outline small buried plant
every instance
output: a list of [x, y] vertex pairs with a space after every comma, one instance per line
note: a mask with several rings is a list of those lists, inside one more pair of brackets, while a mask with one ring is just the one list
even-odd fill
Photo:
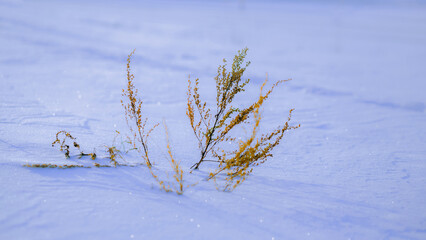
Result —
[[[79, 153], [78, 157], [80, 158], [84, 156], [90, 156], [91, 159], [94, 160], [96, 159], [96, 153], [85, 153], [81, 150], [80, 145], [76, 142], [76, 138], [75, 138], [68, 132], [63, 130], [56, 133], [56, 138], [52, 144], [52, 148], [56, 145], [60, 145], [59, 147], [61, 152], [64, 152], [64, 154], [67, 159], [70, 158], [70, 146], [68, 142], [72, 140], [72, 146], [77, 149]], [[60, 140], [60, 135], [62, 135], [62, 140]]]
[[116, 159], [120, 152], [115, 146], [109, 147], [110, 146], [105, 146], [106, 150], [110, 157], [111, 161], [111, 162], [114, 166], [115, 167], [116, 167], [118, 163]]
[[[91, 153], [84, 153], [81, 149], [80, 145], [77, 143], [76, 138], [72, 136], [69, 132], [62, 130], [56, 133], [56, 138], [52, 144], [52, 148], [59, 144], [59, 150], [64, 153], [65, 157], [69, 159], [71, 158], [70, 151], [70, 145], [77, 149], [79, 153], [76, 158], [80, 159], [84, 156], [89, 156], [91, 160], [96, 160], [97, 156], [95, 152]], [[115, 137], [114, 139], [113, 146], [105, 146], [108, 157], [112, 161], [110, 161], [113, 166], [116, 167], [118, 163], [117, 160], [117, 156], [121, 158], [120, 152], [114, 145], [115, 141]], [[78, 167], [91, 168], [87, 166], [71, 164], [72, 165], [41, 164], [27, 164], [23, 166], [29, 167], [46, 168], [61, 168], [65, 169], [69, 168]], [[96, 167], [112, 167], [109, 165], [102, 165], [95, 162], [92, 164]]]
[[[76, 140], [70, 133], [63, 130], [56, 133], [56, 138], [52, 144], [52, 148], [53, 147], [56, 145], [60, 145], [60, 151], [63, 152], [64, 152], [66, 158], [70, 158], [70, 148], [69, 144], [70, 143], [66, 144], [68, 138], [70, 141], [73, 141], [73, 145], [78, 147], [79, 149], [79, 145], [73, 140]], [[63, 135], [62, 140], [59, 139], [59, 135]]]
[[37, 168], [56, 168], [61, 169], [78, 168], [91, 168], [83, 165], [67, 164], [63, 165], [49, 164], [25, 164], [24, 167]]

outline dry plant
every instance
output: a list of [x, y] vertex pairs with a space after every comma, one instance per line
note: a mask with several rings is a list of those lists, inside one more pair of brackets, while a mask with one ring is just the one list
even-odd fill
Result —
[[111, 165], [105, 165], [104, 163], [104, 165], [97, 163], [93, 163], [94, 167], [100, 168], [103, 167], [111, 167]]
[[[59, 147], [60, 151], [64, 152], [66, 158], [70, 158], [70, 145], [69, 141], [72, 141], [72, 146], [78, 150], [79, 152], [78, 158], [80, 159], [84, 156], [89, 156], [92, 160], [96, 160], [97, 156], [95, 152], [91, 153], [84, 153], [81, 149], [80, 145], [76, 142], [76, 138], [72, 136], [69, 132], [63, 130], [56, 133], [56, 137], [52, 145], [53, 148], [56, 145], [60, 145]], [[108, 156], [111, 160], [111, 163], [115, 168], [118, 164], [117, 157], [121, 157], [120, 151], [114, 146], [115, 142], [116, 136], [111, 147], [109, 146], [105, 146]], [[28, 165], [27, 163], [26, 167], [59, 168], [83, 167], [83, 165], [67, 165], [45, 164], [38, 164]], [[112, 167], [108, 165], [102, 165], [98, 163], [94, 163], [94, 167]], [[120, 133], [116, 130], [117, 134]], [[120, 165], [125, 165], [124, 163]]]
[[[171, 167], [173, 171], [173, 181], [165, 181], [161, 180], [157, 174], [154, 171], [153, 167], [150, 165], [148, 165], [149, 170], [151, 174], [156, 181], [164, 191], [169, 192], [174, 192], [178, 194], [179, 195], [183, 194], [184, 190], [184, 186], [183, 173], [184, 173], [180, 165], [180, 162], [175, 159], [172, 153], [167, 125], [164, 123], [165, 131], [166, 135], [168, 159], [170, 163]], [[167, 177], [168, 179], [168, 175], [167, 173]]]
[[[178, 161], [173, 156], [169, 140], [168, 130], [166, 124], [164, 123], [167, 140], [167, 148], [168, 156], [173, 172], [173, 181], [167, 181], [161, 180], [159, 176], [155, 172], [149, 157], [148, 144], [148, 139], [153, 130], [160, 124], [157, 123], [146, 132], [146, 126], [148, 118], [142, 118], [142, 101], [138, 96], [138, 89], [135, 87], [133, 82], [134, 76], [131, 72], [130, 64], [132, 55], [134, 54], [135, 50], [134, 50], [128, 55], [127, 62], [127, 88], [122, 90], [122, 96], [125, 98], [121, 102], [124, 108], [126, 121], [130, 131], [131, 137], [127, 137], [127, 141], [132, 147], [131, 151], [135, 149], [142, 153], [142, 156], [152, 176], [164, 191], [169, 192], [175, 192], [178, 194], [182, 194], [184, 190], [183, 183], [183, 171], [180, 166]], [[115, 147], [111, 147], [107, 149], [110, 154], [113, 165], [117, 166], [115, 159], [116, 154], [120, 152]], [[136, 143], [140, 143], [141, 147]]]
[[[84, 156], [90, 156], [91, 160], [95, 160], [97, 156], [95, 152], [91, 153], [85, 153], [81, 150], [80, 145], [76, 142], [76, 138], [72, 136], [69, 132], [62, 130], [58, 132], [57, 131], [54, 142], [52, 144], [52, 148], [56, 145], [60, 145], [59, 148], [61, 152], [64, 152], [66, 158], [70, 158], [70, 143], [67, 142], [71, 141], [72, 142], [72, 146], [78, 150], [79, 152], [78, 158], [80, 158]], [[60, 136], [62, 136], [61, 140]]]
[[49, 164], [25, 164], [24, 167], [39, 168], [57, 168], [61, 169], [78, 168], [91, 168], [83, 165], [67, 164], [63, 165]]
[[[60, 146], [60, 151], [63, 152], [64, 152], [66, 158], [70, 158], [70, 148], [69, 144], [66, 143], [68, 138], [69, 139], [72, 141], [74, 141], [73, 144], [75, 146], [80, 146], [73, 140], [76, 140], [70, 133], [63, 130], [56, 132], [56, 138], [52, 144], [52, 147], [59, 144]], [[58, 139], [61, 138], [58, 136], [62, 135], [62, 140]]]
[[[117, 161], [117, 157], [121, 157], [119, 158], [123, 159], [121, 152], [116, 146], [116, 140], [117, 138], [120, 134], [120, 132], [116, 130], [116, 134], [112, 142], [112, 145], [110, 146], [105, 145], [106, 152], [108, 153], [110, 160], [111, 164], [113, 164], [115, 168], [118, 165], [122, 165], [124, 166], [128, 164], [119, 164]], [[99, 167], [102, 165], [97, 166], [97, 165], [94, 166]]]
[[233, 106], [233, 100], [239, 93], [245, 91], [245, 87], [250, 81], [250, 79], [242, 80], [243, 75], [250, 62], [243, 63], [247, 53], [248, 48], [244, 48], [235, 56], [230, 71], [227, 70], [226, 59], [223, 60], [224, 64], [218, 67], [217, 76], [215, 77], [216, 83], [216, 108], [214, 113], [207, 105], [207, 103], [202, 101], [199, 94], [199, 78], [195, 79], [195, 84], [193, 85], [190, 79], [188, 80], [187, 103], [187, 108], [186, 113], [190, 120], [190, 124], [197, 139], [201, 155], [199, 160], [190, 168], [198, 169], [201, 163], [205, 161], [216, 161], [214, 160], [207, 160], [206, 157], [210, 154], [221, 162], [220, 157], [220, 143], [225, 142], [235, 142], [237, 139], [230, 134], [231, 130], [239, 126], [247, 124], [250, 117], [264, 102], [272, 92], [277, 85], [289, 80], [283, 80], [275, 82], [270, 89], [255, 102], [246, 108], [240, 109]]
[[[135, 50], [134, 50], [128, 55], [127, 62], [127, 89], [122, 89], [122, 96], [125, 98], [120, 101], [125, 110], [125, 114], [126, 122], [130, 130], [131, 138], [129, 135], [128, 140], [129, 144], [133, 146], [133, 148], [139, 150], [142, 154], [142, 156], [148, 166], [150, 166], [151, 162], [149, 158], [148, 145], [147, 146], [148, 139], [151, 133], [158, 125], [158, 123], [151, 128], [146, 132], [146, 126], [148, 118], [143, 119], [142, 114], [142, 106], [143, 102], [138, 96], [138, 89], [135, 88], [133, 82], [134, 76], [131, 72], [130, 64], [132, 55], [134, 54]], [[141, 144], [143, 152], [139, 149], [137, 142]]]
[[178, 185], [178, 186], [173, 187], [175, 188], [175, 192], [179, 194], [182, 194], [184, 190], [183, 185], [184, 180], [183, 179], [183, 171], [181, 167], [180, 166], [180, 162], [177, 161], [173, 156], [171, 149], [169, 137], [168, 129], [166, 124], [164, 123], [165, 130], [167, 139], [167, 150], [169, 157], [169, 161], [173, 170], [174, 176], [173, 174], [173, 178]]
[[299, 128], [300, 125], [290, 127], [289, 122], [291, 118], [291, 114], [294, 109], [291, 109], [287, 120], [283, 125], [278, 127], [273, 131], [266, 134], [262, 134], [259, 138], [257, 135], [260, 127], [261, 117], [260, 108], [267, 95], [262, 95], [262, 90], [267, 81], [265, 81], [261, 88], [261, 93], [257, 101], [254, 105], [254, 109], [251, 113], [254, 119], [254, 122], [250, 136], [245, 140], [240, 140], [238, 143], [238, 147], [236, 150], [227, 152], [222, 149], [222, 154], [218, 156], [220, 162], [218, 168], [209, 174], [209, 179], [214, 179], [216, 183], [216, 176], [221, 173], [225, 173], [225, 182], [222, 190], [227, 191], [231, 191], [243, 182], [249, 174], [253, 171], [253, 167], [257, 166], [265, 162], [268, 157], [272, 157], [271, 151], [277, 146], [287, 130]]
[[105, 146], [106, 150], [106, 151], [109, 155], [110, 160], [111, 158], [111, 163], [116, 167], [118, 163], [117, 160], [117, 156], [120, 157], [121, 157], [120, 152], [115, 146]]
[[[199, 92], [199, 78], [195, 79], [194, 84], [189, 78], [188, 83], [186, 116], [190, 119], [190, 124], [198, 142], [201, 157], [190, 169], [198, 169], [201, 164], [206, 161], [218, 162], [217, 168], [210, 173], [207, 179], [214, 180], [217, 185], [217, 179], [222, 179], [224, 183], [220, 188], [225, 191], [231, 191], [246, 180], [247, 176], [252, 172], [254, 167], [263, 163], [272, 155], [272, 151], [281, 141], [286, 131], [300, 127], [300, 125], [294, 126], [289, 125], [293, 109], [290, 110], [289, 115], [284, 124], [267, 133], [259, 134], [259, 130], [262, 117], [261, 113], [262, 106], [269, 96], [278, 85], [289, 80], [281, 80], [274, 83], [267, 91], [263, 92], [268, 80], [267, 76], [260, 89], [260, 96], [246, 108], [236, 108], [233, 102], [236, 96], [243, 92], [250, 79], [243, 80], [243, 75], [250, 62], [245, 62], [248, 49], [244, 47], [234, 58], [231, 67], [228, 71], [226, 60], [223, 60], [224, 64], [219, 66], [215, 79], [216, 83], [216, 108], [210, 109], [207, 102], [201, 100]], [[127, 59], [127, 88], [122, 90], [122, 98], [121, 103], [125, 111], [125, 117], [130, 133], [126, 142], [131, 145], [131, 149], [120, 151], [115, 145], [116, 137], [120, 134], [118, 131], [111, 146], [105, 146], [111, 164], [103, 165], [93, 162], [94, 167], [138, 166], [117, 162], [117, 157], [123, 158], [121, 154], [136, 149], [142, 156], [146, 165], [154, 179], [164, 191], [182, 194], [188, 186], [184, 186], [183, 169], [172, 153], [167, 125], [164, 123], [167, 145], [167, 158], [170, 164], [173, 175], [169, 179], [169, 173], [165, 173], [167, 180], [162, 180], [153, 167], [149, 157], [148, 140], [152, 132], [159, 124], [155, 124], [150, 128], [146, 127], [148, 119], [142, 115], [142, 101], [138, 96], [138, 90], [133, 84], [134, 77], [130, 67], [131, 59], [135, 51], [131, 51]], [[74, 147], [80, 152], [79, 157], [90, 156], [91, 160], [96, 160], [96, 153], [84, 154], [75, 138], [67, 131], [59, 131], [52, 146], [59, 145], [60, 151], [64, 152], [66, 158], [70, 158], [70, 146]], [[26, 164], [25, 167], [46, 168], [72, 168], [76, 167], [91, 168], [90, 166], [78, 165], [32, 164]], [[251, 129], [248, 138], [239, 141], [233, 134], [233, 130], [239, 127]], [[236, 147], [232, 150], [220, 143], [234, 142]], [[206, 159], [213, 156], [213, 159]]]

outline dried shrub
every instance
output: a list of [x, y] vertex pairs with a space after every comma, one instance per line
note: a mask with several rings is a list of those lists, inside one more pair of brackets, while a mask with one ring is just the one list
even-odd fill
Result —
[[221, 190], [227, 191], [231, 191], [243, 182], [249, 174], [253, 171], [253, 167], [257, 166], [265, 162], [267, 158], [273, 156], [271, 152], [280, 142], [287, 130], [299, 128], [300, 125], [290, 127], [289, 122], [291, 118], [291, 114], [294, 109], [291, 109], [287, 120], [283, 125], [278, 127], [273, 131], [267, 134], [263, 134], [258, 138], [258, 134], [261, 118], [260, 108], [264, 100], [266, 95], [262, 95], [262, 90], [267, 81], [265, 81], [261, 88], [261, 93], [258, 100], [255, 104], [252, 113], [254, 121], [250, 137], [244, 140], [240, 140], [238, 143], [238, 147], [236, 150], [227, 152], [223, 150], [221, 155], [217, 156], [220, 162], [218, 168], [209, 174], [209, 179], [214, 179], [216, 183], [216, 176], [219, 174], [224, 172], [226, 176], [224, 185]]
[[[233, 106], [233, 102], [236, 96], [243, 92], [250, 79], [243, 80], [243, 75], [250, 62], [245, 62], [248, 48], [244, 48], [235, 56], [230, 71], [224, 58], [224, 64], [219, 66], [215, 79], [216, 83], [216, 107], [214, 111], [209, 108], [206, 102], [201, 100], [199, 92], [199, 78], [195, 79], [194, 84], [189, 78], [188, 83], [186, 115], [189, 119], [191, 127], [197, 140], [200, 151], [200, 158], [190, 169], [198, 169], [202, 162], [211, 161], [219, 163], [217, 168], [210, 173], [207, 180], [213, 179], [217, 185], [217, 178], [224, 180], [220, 190], [231, 191], [246, 180], [247, 176], [252, 172], [254, 167], [263, 163], [272, 156], [272, 151], [281, 141], [286, 131], [300, 127], [300, 125], [294, 126], [289, 125], [293, 108], [290, 111], [286, 122], [269, 133], [259, 134], [261, 119], [261, 107], [276, 87], [287, 80], [276, 81], [264, 94], [263, 90], [267, 83], [268, 79], [261, 85], [259, 98], [247, 107], [241, 109]], [[148, 118], [142, 116], [142, 101], [138, 96], [138, 91], [133, 84], [134, 76], [131, 72], [130, 65], [134, 50], [127, 57], [127, 88], [122, 90], [122, 98], [121, 103], [125, 111], [125, 119], [130, 131], [126, 143], [131, 144], [131, 149], [120, 151], [115, 145], [115, 140], [119, 133], [115, 137], [112, 146], [105, 146], [111, 165], [104, 165], [94, 162], [92, 166], [97, 167], [137, 166], [137, 164], [118, 163], [117, 157], [123, 158], [121, 153], [127, 153], [131, 150], [137, 150], [141, 155], [152, 176], [164, 191], [182, 194], [187, 187], [196, 185], [197, 183], [184, 187], [184, 172], [180, 164], [173, 155], [167, 126], [164, 122], [167, 145], [167, 157], [171, 167], [173, 176], [171, 181], [167, 172], [167, 181], [161, 180], [158, 174], [156, 174], [149, 157], [148, 142], [151, 133], [159, 124], [154, 124], [151, 128], [147, 128]], [[64, 152], [66, 158], [70, 158], [70, 145], [80, 152], [79, 157], [88, 156], [93, 160], [97, 158], [96, 153], [83, 153], [75, 138], [67, 131], [59, 131], [52, 146], [59, 145], [60, 151]], [[76, 167], [91, 168], [90, 166], [78, 165], [32, 164], [26, 164], [25, 167], [46, 168], [72, 168]], [[241, 127], [247, 128], [252, 123], [250, 136], [243, 140], [239, 140], [232, 134], [234, 129]], [[236, 142], [236, 149], [230, 149], [224, 146], [224, 142]], [[216, 160], [205, 159], [209, 156]]]
[[[148, 118], [142, 118], [142, 106], [143, 102], [138, 96], [138, 89], [135, 88], [133, 82], [134, 76], [131, 72], [130, 64], [132, 55], [134, 54], [135, 50], [134, 50], [128, 55], [127, 62], [127, 88], [122, 90], [122, 94], [123, 98], [121, 101], [122, 106], [124, 107], [125, 113], [126, 122], [130, 130], [131, 136], [128, 137], [128, 141], [131, 146], [135, 149], [142, 153], [142, 156], [148, 166], [150, 166], [151, 162], [149, 158], [147, 141], [151, 133], [158, 125], [158, 123], [154, 125], [150, 129], [146, 131], [146, 126]], [[141, 144], [143, 152], [139, 149], [137, 142]]]
[[[288, 80], [282, 80], [275, 82], [263, 95], [262, 91], [267, 82], [267, 78], [261, 87], [261, 93], [258, 99], [248, 107], [241, 109], [233, 107], [233, 100], [239, 93], [244, 92], [246, 86], [250, 81], [250, 79], [242, 80], [243, 75], [250, 62], [243, 63], [249, 49], [245, 48], [235, 56], [230, 71], [227, 70], [226, 60], [223, 60], [225, 64], [219, 66], [216, 78], [216, 108], [214, 112], [207, 106], [207, 103], [202, 101], [199, 94], [199, 79], [195, 79], [194, 87], [190, 79], [188, 80], [187, 103], [187, 108], [186, 113], [190, 121], [190, 124], [197, 139], [201, 155], [199, 161], [192, 166], [193, 169], [198, 169], [201, 163], [205, 161], [216, 161], [219, 163], [218, 167], [215, 171], [211, 172], [208, 179], [215, 179], [219, 173], [226, 173], [225, 183], [223, 190], [228, 191], [232, 190], [244, 181], [249, 174], [253, 171], [253, 167], [265, 162], [268, 157], [272, 157], [271, 151], [278, 145], [286, 130], [298, 128], [300, 126], [289, 126], [288, 122], [290, 121], [292, 109], [287, 121], [284, 125], [279, 127], [271, 133], [264, 134], [258, 139], [257, 134], [261, 119], [260, 109], [269, 96], [278, 85]], [[220, 143], [227, 142], [236, 142], [236, 137], [232, 135], [232, 130], [239, 127], [248, 125], [250, 117], [254, 119], [251, 136], [245, 140], [238, 141], [238, 147], [230, 151], [226, 150]], [[209, 154], [217, 160], [207, 160], [206, 158]]]
[[207, 105], [207, 103], [202, 101], [199, 94], [199, 78], [195, 79], [195, 84], [193, 85], [190, 79], [188, 80], [187, 103], [187, 108], [186, 113], [190, 121], [190, 124], [197, 139], [201, 155], [199, 160], [191, 167], [197, 170], [202, 162], [206, 161], [206, 157], [210, 154], [214, 157], [219, 159], [221, 150], [220, 143], [225, 142], [234, 142], [237, 140], [229, 133], [235, 128], [247, 124], [250, 117], [256, 110], [257, 107], [261, 107], [264, 102], [278, 85], [289, 80], [283, 80], [275, 82], [270, 89], [255, 102], [246, 108], [240, 109], [233, 106], [233, 100], [239, 93], [245, 91], [245, 87], [250, 81], [250, 79], [242, 80], [243, 75], [250, 62], [243, 63], [249, 49], [245, 48], [235, 56], [230, 71], [227, 70], [226, 59], [223, 60], [224, 64], [218, 67], [217, 76], [215, 77], [216, 83], [216, 108], [214, 113]]

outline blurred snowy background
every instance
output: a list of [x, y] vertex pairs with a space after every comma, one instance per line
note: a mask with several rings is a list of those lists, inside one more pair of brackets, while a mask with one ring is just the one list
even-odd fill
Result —
[[[426, 239], [426, 66], [426, 1], [116, 1], [19, 1], [0, 0], [0, 239], [299, 239]], [[283, 122], [290, 108], [296, 108], [293, 121], [303, 127], [288, 133], [272, 159], [255, 170], [252, 176], [233, 193], [218, 192], [211, 183], [204, 182], [180, 196], [159, 191], [145, 167], [109, 169], [27, 169], [20, 165], [27, 163], [67, 163], [62, 154], [50, 145], [57, 130], [70, 130], [88, 150], [112, 143], [114, 130], [125, 131], [126, 125], [120, 103], [121, 89], [125, 87], [125, 66], [127, 55], [136, 48], [133, 66], [136, 87], [140, 89], [146, 113], [153, 122], [167, 120], [175, 153], [187, 169], [199, 155], [185, 113], [187, 78], [200, 77], [204, 99], [214, 101], [214, 75], [223, 58], [232, 59], [237, 50], [249, 47], [248, 59], [252, 62], [246, 73], [253, 80], [246, 97], [238, 100], [241, 104], [249, 103], [268, 73], [271, 80], [293, 79], [275, 92], [264, 110], [264, 124], [267, 129]], [[159, 168], [168, 168], [162, 152], [153, 154]], [[157, 147], [165, 142], [160, 129], [152, 141]], [[200, 176], [208, 170], [201, 169]]]

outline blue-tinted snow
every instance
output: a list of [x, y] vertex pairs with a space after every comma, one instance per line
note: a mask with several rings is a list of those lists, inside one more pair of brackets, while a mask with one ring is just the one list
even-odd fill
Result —
[[[315, 1], [296, 3], [289, 1], [191, 1], [187, 2], [91, 1], [0, 1], [0, 239], [426, 239], [426, 67], [426, 5], [420, 1], [365, 1], [354, 3], [331, 1], [320, 4]], [[145, 112], [153, 122], [167, 121], [175, 154], [186, 169], [199, 157], [195, 141], [185, 116], [185, 94], [188, 75], [201, 78], [201, 91], [207, 101], [214, 101], [214, 77], [217, 66], [224, 57], [231, 59], [237, 50], [246, 46], [250, 48], [248, 58], [252, 63], [246, 74], [253, 80], [244, 97], [237, 99], [240, 105], [248, 104], [255, 97], [267, 71], [271, 80], [293, 79], [275, 92], [264, 110], [264, 130], [270, 129], [284, 120], [290, 107], [296, 108], [292, 122], [303, 124], [300, 129], [288, 133], [272, 159], [255, 170], [253, 175], [233, 193], [218, 192], [212, 183], [202, 181], [198, 186], [187, 190], [183, 196], [161, 192], [145, 167], [106, 169], [30, 169], [20, 166], [26, 163], [67, 163], [62, 154], [50, 146], [57, 130], [70, 130], [87, 150], [96, 149], [101, 156], [103, 144], [111, 144], [115, 130], [126, 131], [120, 101], [121, 88], [125, 87], [125, 62], [127, 55], [136, 48], [133, 64], [136, 85], [141, 91]], [[164, 149], [165, 135], [160, 127], [152, 141], [153, 157], [159, 172], [168, 169]], [[187, 179], [189, 184], [204, 176], [212, 165], [207, 164]], [[138, 158], [130, 154], [126, 160], [136, 162]]]

